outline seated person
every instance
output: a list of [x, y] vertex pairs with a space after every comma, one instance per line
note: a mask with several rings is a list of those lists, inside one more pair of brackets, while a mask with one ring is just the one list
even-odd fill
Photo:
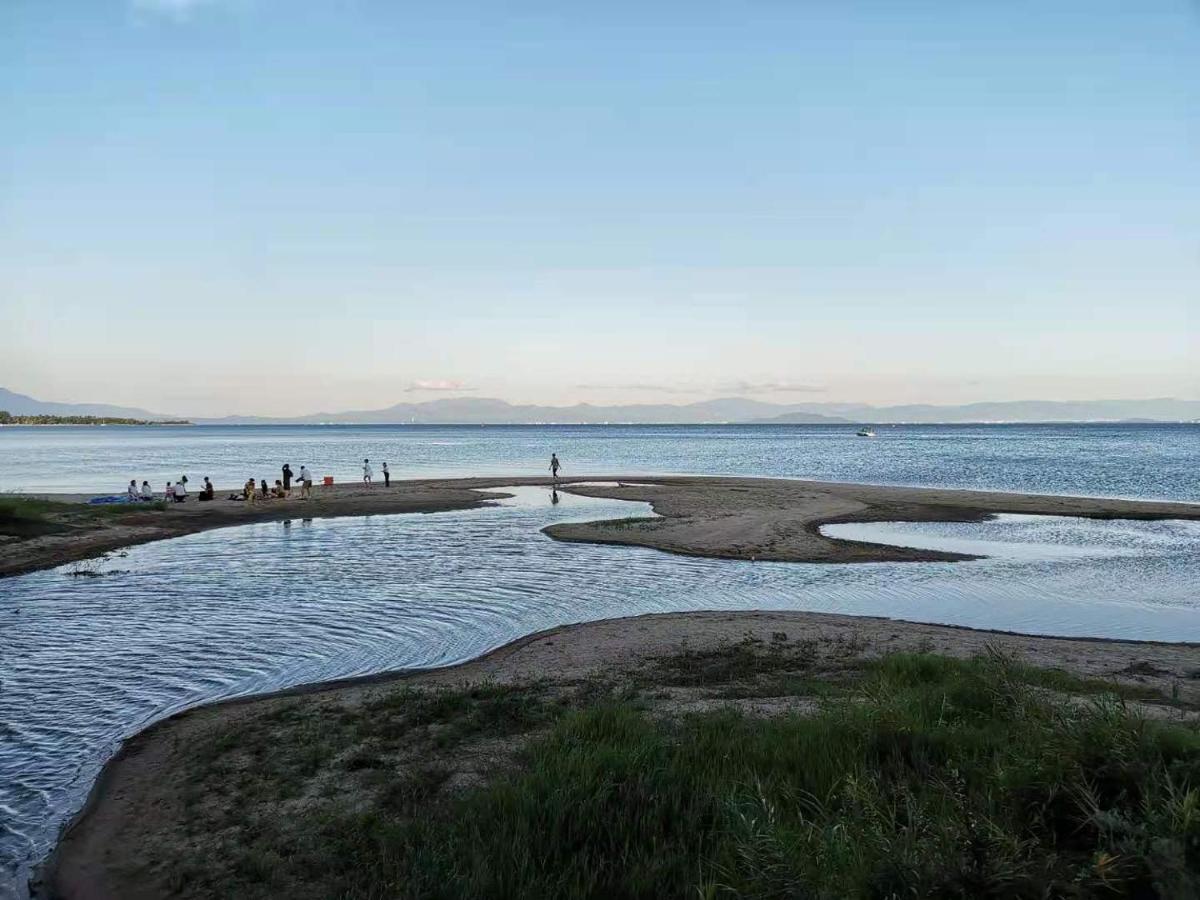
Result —
[[154, 498], [153, 492], [148, 482], [149, 481], [143, 481], [141, 488], [141, 500], [144, 502], [152, 502]]
[[272, 491], [273, 496], [278, 499], [282, 499], [286, 496], [282, 481], [277, 479], [274, 487]]
[[254, 503], [256, 498], [256, 486], [253, 478], [247, 480], [243, 487], [243, 497], [246, 502], [250, 503]]
[[198, 499], [201, 501], [212, 501], [214, 498], [214, 487], [208, 477], [204, 477], [204, 484], [200, 491]]
[[264, 499], [270, 499], [271, 495], [268, 489], [265, 479], [261, 479], [261, 497]]
[[180, 503], [185, 502], [187, 497], [187, 492], [186, 487], [181, 479], [175, 483], [174, 498], [175, 502]]
[[131, 480], [127, 489], [127, 500], [130, 502], [139, 502], [140, 496], [137, 485], [136, 480]]
[[173, 500], [175, 492], [174, 487], [169, 481], [166, 485], [164, 495], [164, 500], [169, 502]]

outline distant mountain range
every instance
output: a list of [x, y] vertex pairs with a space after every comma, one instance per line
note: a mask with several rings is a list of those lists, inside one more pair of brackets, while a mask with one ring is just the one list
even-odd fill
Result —
[[[498, 399], [458, 397], [440, 399], [417, 403], [401, 403], [383, 409], [314, 414], [285, 420], [250, 417], [234, 417], [215, 420], [194, 420], [199, 423], [250, 424], [273, 422], [385, 424], [400, 423], [433, 424], [597, 424], [612, 423], [653, 424], [694, 424], [744, 422], [780, 414], [792, 408], [741, 398], [720, 399], [682, 405], [648, 404], [601, 406], [584, 403], [568, 406], [515, 405]], [[849, 420], [824, 414], [791, 412], [808, 424], [822, 423], [849, 424]]]
[[686, 404], [640, 404], [601, 406], [583, 403], [570, 406], [516, 405], [497, 399], [459, 397], [393, 405], [382, 409], [322, 413], [293, 417], [235, 417], [211, 418], [164, 415], [140, 409], [105, 404], [44, 402], [0, 388], [0, 409], [15, 414], [85, 415], [135, 418], [154, 420], [188, 418], [197, 424], [539, 424], [709, 424], [732, 423], [775, 424], [868, 424], [1005, 422], [1200, 421], [1200, 400], [1159, 399], [1127, 400], [985, 402], [960, 405], [907, 405], [875, 407], [867, 404], [841, 403], [776, 404], [745, 398], [724, 398]]
[[[1170, 398], [1139, 400], [1025, 401], [980, 402], [960, 405], [938, 405], [924, 404], [877, 407], [864, 404], [801, 404], [798, 409], [802, 415], [817, 409], [828, 415], [835, 415], [870, 424], [937, 423], [1133, 422], [1190, 422], [1200, 420], [1200, 400], [1182, 400]], [[764, 421], [782, 423], [796, 422], [791, 413], [783, 413]]]
[[159, 415], [143, 409], [96, 403], [72, 403], [41, 401], [0, 387], [0, 409], [15, 415], [89, 416], [151, 420], [177, 419], [183, 417]]

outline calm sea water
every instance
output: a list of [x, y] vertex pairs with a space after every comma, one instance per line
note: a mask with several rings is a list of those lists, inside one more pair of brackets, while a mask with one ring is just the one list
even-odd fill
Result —
[[362, 458], [389, 463], [395, 477], [544, 474], [551, 451], [558, 452], [568, 474], [692, 473], [790, 477], [892, 484], [944, 486], [1102, 496], [1200, 500], [1200, 425], [1135, 425], [879, 426], [876, 439], [857, 438], [850, 426], [273, 426], [0, 428], [0, 491], [123, 492], [130, 479], [149, 480], [155, 488], [186, 473], [194, 482], [207, 475], [220, 486], [239, 485], [251, 476], [273, 482], [282, 463], [308, 464], [316, 474], [357, 481]]

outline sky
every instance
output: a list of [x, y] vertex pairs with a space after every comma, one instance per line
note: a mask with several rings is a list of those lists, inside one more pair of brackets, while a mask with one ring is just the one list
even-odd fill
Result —
[[360, 0], [4, 0], [0, 23], [0, 385], [41, 399], [119, 403], [175, 414], [298, 414], [468, 395], [540, 403], [682, 402], [735, 394], [779, 402], [959, 403], [978, 400], [1200, 397], [1200, 2], [1189, 0], [988, 3], [814, 0], [409, 3]]

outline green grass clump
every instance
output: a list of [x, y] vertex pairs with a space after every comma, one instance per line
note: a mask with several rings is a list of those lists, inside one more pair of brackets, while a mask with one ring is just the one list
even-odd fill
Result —
[[8, 496], [0, 496], [0, 535], [22, 538], [27, 538], [68, 531], [70, 526], [55, 521], [55, 514], [65, 505], [42, 500]]
[[148, 511], [160, 511], [167, 508], [163, 501], [93, 505], [61, 502], [14, 496], [0, 496], [0, 534], [21, 539], [66, 532], [79, 528], [85, 528], [106, 521]]
[[[1200, 897], [1200, 735], [1195, 726], [1144, 720], [1115, 694], [1084, 682], [1086, 697], [1062, 702], [1052, 693], [1073, 681], [995, 656], [962, 661], [928, 654], [899, 654], [868, 663], [860, 681], [812, 715], [754, 719], [728, 709], [663, 720], [628, 700], [598, 699], [570, 712], [509, 688], [388, 697], [364, 708], [374, 723], [357, 732], [375, 747], [437, 721], [460, 721], [455, 738], [544, 729], [525, 750], [521, 767], [465, 794], [441, 791], [454, 757], [444, 756], [395, 776], [366, 810], [253, 829], [225, 892], [245, 896], [404, 897], [812, 897], [1038, 897]], [[373, 750], [343, 764], [350, 770], [383, 765]], [[405, 727], [385, 725], [395, 715]]]

